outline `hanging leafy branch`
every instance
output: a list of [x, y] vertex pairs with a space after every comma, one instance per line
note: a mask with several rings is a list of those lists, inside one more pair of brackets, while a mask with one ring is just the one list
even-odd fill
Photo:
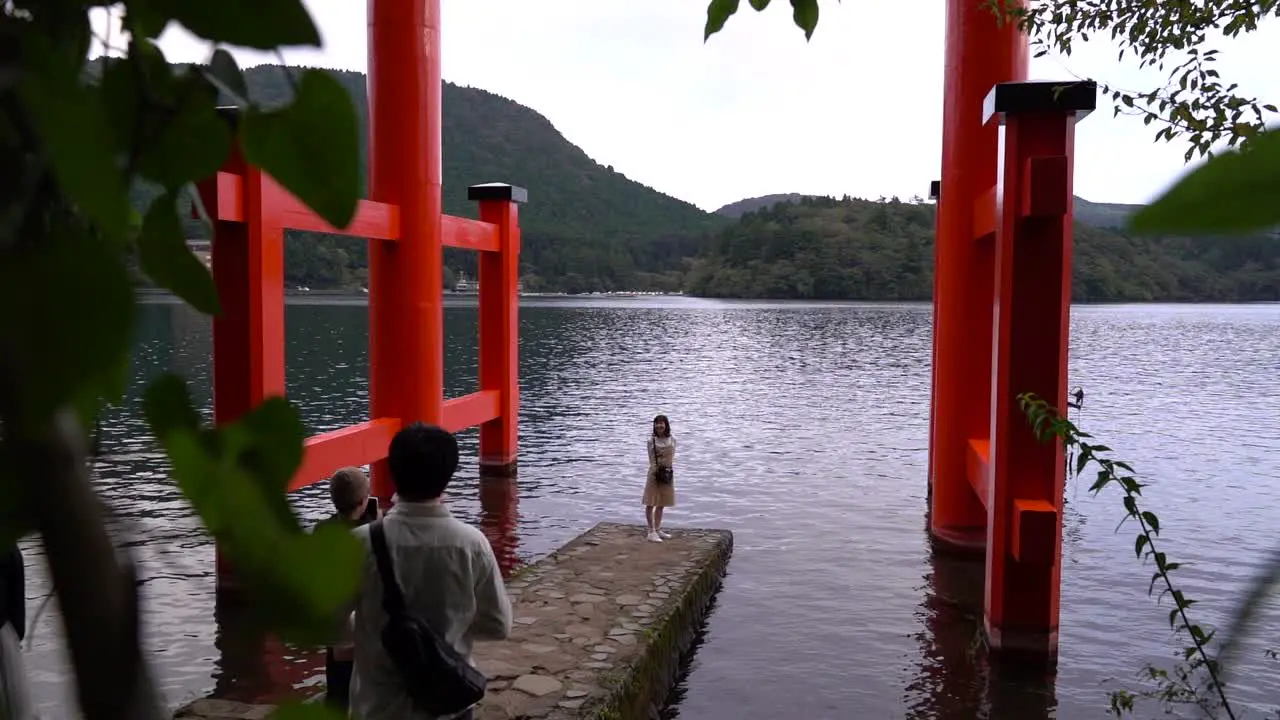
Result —
[[[1077, 44], [1102, 35], [1119, 45], [1118, 58], [1136, 58], [1140, 67], [1169, 72], [1166, 86], [1148, 91], [1127, 90], [1098, 82], [1117, 104], [1114, 112], [1140, 115], [1146, 124], [1160, 124], [1157, 141], [1187, 140], [1187, 161], [1198, 155], [1211, 160], [1131, 219], [1131, 229], [1140, 233], [1247, 233], [1280, 225], [1280, 163], [1280, 132], [1267, 132], [1268, 122], [1276, 119], [1277, 107], [1256, 97], [1238, 94], [1239, 85], [1222, 79], [1215, 65], [1221, 50], [1203, 47], [1212, 40], [1234, 38], [1256, 31], [1265, 19], [1280, 17], [1280, 0], [1167, 0], [1160, 2], [1132, 0], [1047, 0], [1025, 3], [1021, 0], [983, 0], [1000, 21], [1017, 22], [1029, 34], [1039, 56], [1055, 50], [1069, 56]], [[719, 32], [739, 8], [739, 0], [710, 0], [704, 36]], [[810, 39], [818, 21], [817, 0], [792, 0], [796, 23]], [[1238, 151], [1214, 157], [1211, 148], [1223, 141]], [[764, 10], [770, 0], [750, 0], [753, 9]]]
[[[141, 649], [136, 575], [132, 560], [112, 544], [89, 476], [87, 436], [104, 404], [120, 400], [127, 382], [136, 299], [125, 259], [135, 251], [145, 274], [201, 312], [217, 314], [221, 305], [209, 272], [187, 247], [176, 201], [226, 163], [234, 145], [333, 226], [345, 227], [354, 216], [359, 190], [357, 119], [350, 99], [335, 79], [318, 70], [299, 76], [291, 104], [267, 111], [248, 102], [243, 75], [223, 44], [270, 50], [286, 45], [319, 45], [318, 31], [300, 0], [226, 0], [217, 3], [170, 0], [130, 0], [117, 4], [127, 36], [115, 56], [86, 64], [93, 35], [88, 12], [101, 4], [72, 0], [0, 0], [0, 224], [0, 544], [34, 532], [43, 542], [73, 664], [80, 708], [85, 718], [167, 718]], [[304, 431], [295, 409], [282, 399], [269, 400], [234, 423], [215, 428], [201, 426], [183, 378], [165, 375], [146, 390], [147, 423], [167, 456], [178, 485], [230, 561], [273, 630], [289, 641], [313, 642], [326, 636], [336, 610], [356, 589], [359, 548], [344, 532], [304, 533], [284, 498], [284, 487], [301, 462]], [[154, 39], [174, 22], [210, 42], [211, 63], [192, 70], [168, 63]], [[141, 181], [164, 190], [140, 216], [130, 208], [129, 189]], [[231, 127], [215, 108], [226, 97], [240, 107], [240, 121]], [[281, 717], [324, 716], [323, 706], [282, 708]]]
[[[740, 0], [711, 0], [708, 7], [707, 20], [704, 30], [704, 41], [723, 28], [728, 19], [736, 13], [740, 6]], [[819, 9], [817, 0], [790, 0], [794, 24], [804, 31], [806, 40], [810, 40], [819, 20]], [[747, 0], [755, 11], [762, 11], [769, 6], [771, 0]]]
[[1170, 560], [1158, 545], [1161, 528], [1159, 517], [1143, 505], [1142, 489], [1148, 485], [1139, 481], [1130, 463], [1112, 458], [1110, 447], [1092, 442], [1092, 435], [1080, 430], [1054, 407], [1034, 394], [1026, 393], [1018, 396], [1019, 405], [1040, 441], [1058, 440], [1075, 455], [1074, 472], [1078, 475], [1092, 465], [1096, 470], [1096, 478], [1089, 489], [1095, 496], [1110, 485], [1121, 489], [1124, 514], [1121, 524], [1133, 520], [1138, 526], [1134, 547], [1136, 557], [1155, 564], [1147, 592], [1159, 601], [1167, 595], [1174, 603], [1168, 614], [1169, 627], [1189, 642], [1181, 651], [1181, 662], [1171, 671], [1147, 665], [1143, 673], [1158, 686], [1155, 691], [1138, 695], [1122, 690], [1111, 693], [1110, 704], [1112, 713], [1119, 716], [1125, 712], [1132, 712], [1137, 697], [1155, 698], [1166, 704], [1195, 704], [1207, 712], [1219, 711], [1232, 720], [1237, 717], [1228, 698], [1218, 661], [1208, 651], [1216, 632], [1191, 621], [1188, 610], [1197, 603], [1176, 586], [1173, 574], [1181, 565]]
[[1053, 0], [1027, 3], [1020, 0], [986, 0], [993, 11], [1020, 24], [1031, 37], [1037, 58], [1055, 51], [1069, 57], [1078, 45], [1095, 38], [1106, 38], [1118, 46], [1117, 59], [1135, 58], [1139, 68], [1154, 68], [1168, 75], [1164, 86], [1143, 91], [1122, 88], [1100, 81], [1098, 86], [1116, 102], [1114, 113], [1140, 116], [1146, 125], [1158, 124], [1156, 141], [1186, 140], [1189, 144], [1184, 158], [1209, 155], [1212, 147], [1225, 140], [1230, 148], [1253, 139], [1265, 130], [1268, 119], [1273, 119], [1278, 109], [1257, 97], [1239, 93], [1239, 84], [1224, 80], [1215, 66], [1221, 51], [1210, 46], [1214, 41], [1232, 39], [1257, 30], [1263, 20], [1280, 14], [1280, 3], [1276, 0], [1170, 0], [1159, 2], [1140, 2], [1133, 0]]
[[[985, 5], [1002, 20], [1017, 23], [1030, 36], [1037, 58], [1055, 52], [1069, 57], [1077, 46], [1097, 37], [1108, 38], [1118, 46], [1117, 59], [1135, 58], [1139, 68], [1154, 68], [1168, 75], [1164, 86], [1146, 90], [1127, 89], [1099, 80], [1099, 87], [1115, 101], [1114, 113], [1140, 116], [1147, 125], [1157, 124], [1156, 141], [1186, 140], [1189, 144], [1185, 159], [1210, 155], [1212, 147], [1225, 140], [1230, 148], [1258, 137], [1278, 113], [1276, 106], [1258, 97], [1239, 92], [1239, 84], [1223, 80], [1216, 66], [1221, 50], [1205, 46], [1215, 40], [1229, 40], [1257, 30], [1264, 19], [1280, 16], [1280, 0], [1166, 0], [1159, 2], [1129, 0], [984, 0]], [[720, 31], [740, 6], [739, 0], [710, 0], [704, 32], [705, 39]], [[819, 18], [817, 0], [791, 0], [794, 22], [810, 40]], [[748, 0], [755, 11], [763, 10], [771, 0]]]

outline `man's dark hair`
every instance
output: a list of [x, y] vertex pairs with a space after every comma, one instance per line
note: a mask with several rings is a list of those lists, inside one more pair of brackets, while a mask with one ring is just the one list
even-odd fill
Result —
[[439, 427], [416, 422], [399, 430], [390, 443], [388, 454], [388, 465], [396, 491], [402, 500], [410, 502], [432, 500], [442, 495], [457, 468], [459, 456], [456, 438], [450, 433]]

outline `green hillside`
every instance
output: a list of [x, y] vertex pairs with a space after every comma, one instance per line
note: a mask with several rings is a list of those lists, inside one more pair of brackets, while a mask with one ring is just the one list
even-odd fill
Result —
[[[522, 278], [530, 291], [679, 290], [708, 296], [927, 300], [931, 291], [934, 206], [924, 203], [821, 198], [796, 194], [772, 195], [735, 202], [712, 214], [633, 181], [597, 163], [561, 135], [543, 115], [487, 91], [444, 84], [443, 145], [444, 202], [446, 212], [474, 218], [475, 208], [464, 196], [473, 183], [500, 181], [528, 187], [531, 201], [521, 211], [523, 233]], [[1249, 238], [1135, 238], [1118, 230], [1137, 206], [1089, 202], [1077, 197], [1075, 296], [1080, 301], [1227, 301], [1280, 300], [1280, 238], [1273, 233]], [[286, 246], [286, 282], [318, 289], [354, 289], [367, 283], [367, 249], [365, 241], [307, 233], [291, 233]], [[288, 101], [291, 86], [283, 67], [259, 66], [245, 71], [251, 96], [268, 107]], [[362, 128], [368, 128], [365, 77], [357, 72], [333, 71], [355, 101]], [[474, 254], [446, 250], [446, 285], [458, 271], [474, 277]], [[134, 191], [140, 207], [150, 199], [146, 188]], [[187, 227], [193, 238], [204, 232], [194, 221]]]
[[797, 193], [787, 193], [783, 194], [774, 194], [740, 200], [718, 208], [714, 213], [733, 219], [737, 219], [748, 213], [770, 208], [778, 204], [799, 202], [805, 199], [816, 197]]
[[[531, 202], [521, 208], [523, 273], [526, 289], [576, 292], [636, 287], [680, 287], [686, 258], [699, 250], [699, 237], [724, 222], [688, 203], [630, 180], [610, 167], [600, 165], [562, 136], [546, 118], [531, 109], [486, 91], [445, 83], [443, 95], [443, 189], [445, 212], [475, 218], [475, 206], [465, 198], [468, 185], [485, 182], [507, 182], [528, 188]], [[340, 253], [363, 267], [363, 250], [329, 238], [303, 237], [291, 249], [288, 265], [291, 281], [314, 287], [362, 281], [359, 267], [342, 267]], [[272, 104], [287, 101], [290, 85], [282, 67], [259, 66], [245, 71], [251, 96], [260, 102]], [[361, 73], [334, 71], [357, 105], [364, 138], [368, 115], [365, 76]], [[474, 254], [450, 250], [445, 265], [474, 276]]]
[[[925, 300], [931, 295], [935, 207], [927, 203], [873, 202], [856, 199], [811, 198], [750, 213], [719, 233], [686, 279], [690, 293], [715, 297]], [[1076, 223], [1073, 297], [1081, 302], [1142, 301], [1280, 301], [1280, 238], [1264, 235], [1242, 238], [1141, 238]]]
[[1073, 205], [1073, 210], [1076, 220], [1087, 225], [1100, 228], [1115, 229], [1124, 228], [1130, 216], [1143, 206], [1142, 205], [1092, 202], [1076, 196]]
[[[443, 199], [446, 213], [475, 218], [476, 205], [465, 198], [468, 185], [485, 182], [508, 182], [529, 189], [530, 202], [521, 208], [523, 277], [526, 289], [577, 292], [639, 287], [678, 290], [689, 258], [698, 252], [710, 232], [728, 221], [634, 181], [588, 157], [583, 151], [564, 138], [545, 117], [526, 107], [487, 91], [445, 83], [443, 95]], [[291, 233], [286, 248], [286, 279], [289, 284], [321, 288], [356, 287], [367, 282], [367, 254], [364, 241], [307, 233]], [[244, 70], [251, 99], [267, 107], [287, 102], [292, 89], [283, 67], [267, 65]], [[363, 139], [367, 137], [368, 112], [365, 75], [353, 72], [329, 71], [347, 88], [356, 106]], [[474, 278], [475, 254], [451, 249], [445, 253], [449, 277], [461, 270]], [[148, 202], [154, 192], [142, 187], [134, 193], [138, 205]], [[188, 228], [194, 238], [206, 234], [194, 221]]]

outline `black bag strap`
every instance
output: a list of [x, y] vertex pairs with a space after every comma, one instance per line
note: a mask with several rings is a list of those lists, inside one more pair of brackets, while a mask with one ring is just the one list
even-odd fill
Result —
[[370, 536], [372, 548], [377, 568], [382, 580], [383, 588], [383, 608], [390, 618], [404, 613], [406, 609], [405, 601], [400, 587], [395, 576], [394, 567], [387, 543], [382, 518], [370, 523]]

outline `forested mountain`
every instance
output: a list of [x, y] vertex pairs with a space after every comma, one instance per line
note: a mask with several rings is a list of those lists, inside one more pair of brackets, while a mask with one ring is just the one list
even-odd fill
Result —
[[[443, 145], [444, 204], [447, 213], [474, 218], [475, 206], [466, 199], [466, 187], [477, 182], [508, 182], [529, 188], [530, 202], [520, 210], [523, 231], [522, 276], [527, 290], [578, 292], [619, 289], [672, 290], [723, 297], [927, 299], [931, 291], [934, 206], [928, 203], [824, 198], [792, 193], [741, 200], [711, 213], [640, 184], [592, 160], [535, 111], [487, 91], [444, 84]], [[1119, 230], [1137, 206], [1089, 202], [1076, 198], [1075, 297], [1082, 301], [1217, 301], [1280, 300], [1280, 239], [1274, 233], [1250, 238], [1133, 238]], [[368, 282], [366, 241], [307, 233], [291, 233], [286, 246], [286, 281], [316, 289], [354, 289]], [[291, 86], [284, 67], [262, 66], [245, 71], [251, 96], [268, 106], [286, 102]], [[368, 116], [364, 75], [333, 70], [355, 102], [364, 139]], [[446, 251], [446, 284], [457, 271], [474, 277], [474, 254]], [[152, 192], [140, 187], [134, 191], [139, 207], [148, 202]], [[188, 225], [192, 238], [204, 232], [194, 221]]]
[[[922, 300], [931, 295], [934, 228], [934, 205], [899, 201], [873, 202], [856, 199], [811, 198], [744, 215], [737, 223], [720, 232], [687, 278], [687, 290], [694, 294], [723, 297]], [[1280, 238], [1262, 235], [1243, 238], [1147, 238], [1131, 237], [1076, 222], [1073, 294], [1077, 301], [1280, 301]]]
[[1078, 222], [1098, 228], [1111, 229], [1119, 229], [1124, 227], [1130, 216], [1140, 209], [1141, 205], [1092, 202], [1076, 196], [1074, 200], [1074, 217]]
[[775, 194], [741, 200], [724, 206], [716, 210], [716, 214], [735, 219], [739, 218], [747, 213], [769, 208], [781, 203], [794, 203], [814, 196], [792, 193]]
[[[528, 188], [530, 201], [521, 208], [523, 280], [527, 289], [575, 292], [642, 287], [679, 289], [689, 257], [695, 256], [711, 231], [729, 221], [631, 180], [609, 167], [600, 165], [563, 137], [545, 117], [519, 104], [486, 91], [445, 83], [443, 91], [443, 200], [446, 213], [476, 218], [476, 205], [465, 198], [468, 185], [486, 182], [506, 182]], [[307, 233], [290, 233], [286, 248], [287, 282], [314, 288], [359, 286], [367, 281], [367, 254], [364, 241]], [[244, 70], [249, 93], [255, 101], [269, 107], [287, 102], [292, 91], [285, 67], [266, 65]], [[368, 113], [365, 75], [356, 72], [330, 71], [352, 95], [360, 121], [363, 156], [367, 156]], [[474, 253], [448, 250], [445, 265], [474, 277]], [[135, 194], [139, 205], [148, 201], [152, 193], [140, 188]], [[189, 228], [194, 238], [202, 233], [194, 223]]]
[[[523, 278], [527, 289], [575, 292], [646, 286], [679, 288], [686, 259], [699, 249], [699, 237], [724, 222], [687, 203], [640, 184], [595, 161], [563, 137], [545, 117], [517, 103], [485, 91], [445, 83], [443, 95], [443, 200], [446, 213], [475, 218], [476, 205], [465, 198], [468, 185], [485, 182], [508, 182], [528, 189], [530, 202], [521, 208]], [[315, 287], [342, 281], [342, 268], [333, 250], [343, 246], [329, 238], [304, 238], [292, 246], [288, 266], [293, 280]], [[282, 67], [259, 66], [245, 71], [251, 96], [268, 105], [287, 101], [290, 85]], [[366, 137], [368, 116], [365, 76], [359, 73], [334, 71], [358, 107], [362, 138]], [[474, 277], [475, 254], [450, 250], [445, 265]]]

